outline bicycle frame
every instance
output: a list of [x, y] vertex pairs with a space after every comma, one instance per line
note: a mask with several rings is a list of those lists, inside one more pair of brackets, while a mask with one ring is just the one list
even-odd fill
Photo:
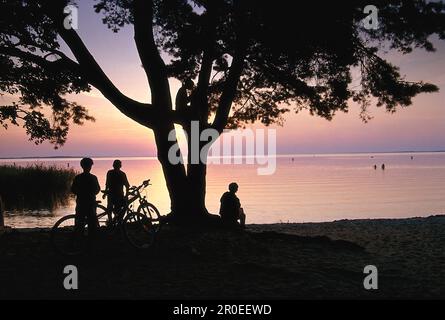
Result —
[[[111, 209], [107, 208], [106, 212], [108, 216], [115, 211], [115, 215], [117, 215], [113, 218], [113, 222], [117, 220], [118, 224], [122, 222], [126, 214], [131, 211], [131, 204], [139, 200], [139, 205], [143, 205], [148, 203], [146, 196], [141, 196], [141, 191], [150, 185], [149, 180], [145, 180], [140, 186], [136, 187], [134, 186], [129, 189], [125, 197], [125, 202], [116, 210]], [[106, 196], [106, 192], [104, 192], [104, 196]]]
[[[111, 210], [105, 207], [98, 201], [96, 207], [102, 211], [97, 215], [99, 224], [104, 222], [108, 224], [108, 227], [119, 227], [122, 231], [130, 245], [138, 249], [147, 249], [154, 243], [155, 235], [160, 229], [161, 219], [158, 209], [147, 201], [146, 196], [141, 196], [141, 191], [149, 185], [149, 179], [137, 187], [131, 187], [128, 191], [122, 204], [117, 210]], [[70, 244], [76, 244], [75, 238], [77, 234], [75, 226], [76, 224], [76, 214], [70, 214], [59, 219], [52, 228], [50, 240], [56, 251], [65, 255], [75, 255], [80, 254], [86, 249], [82, 243], [81, 246], [70, 247]], [[149, 217], [138, 211], [141, 207], [152, 210]], [[139, 206], [137, 210], [133, 210], [132, 204], [139, 201]], [[100, 220], [98, 219], [106, 217], [108, 221]], [[81, 239], [87, 239], [82, 236]], [[143, 237], [140, 236], [142, 231]], [[106, 195], [105, 191], [103, 199]], [[88, 237], [88, 241], [92, 240]], [[114, 217], [111, 215], [115, 213]]]

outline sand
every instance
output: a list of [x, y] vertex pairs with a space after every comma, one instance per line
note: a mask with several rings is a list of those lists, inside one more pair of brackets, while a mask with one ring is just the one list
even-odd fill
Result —
[[[445, 298], [445, 216], [389, 220], [347, 220], [325, 223], [248, 225], [246, 232], [223, 231], [195, 232], [167, 228], [163, 230], [155, 248], [148, 252], [140, 252], [131, 248], [120, 235], [111, 235], [101, 240], [88, 255], [73, 258], [59, 257], [50, 247], [48, 230], [16, 230], [0, 231], [0, 298], [66, 298], [215, 299], [231, 298], [295, 299], [348, 298], [358, 299], [405, 298]], [[63, 288], [63, 267], [69, 264], [77, 266], [79, 273], [79, 290], [68, 291]], [[365, 290], [363, 286], [365, 265], [375, 265], [378, 269], [378, 290]]]

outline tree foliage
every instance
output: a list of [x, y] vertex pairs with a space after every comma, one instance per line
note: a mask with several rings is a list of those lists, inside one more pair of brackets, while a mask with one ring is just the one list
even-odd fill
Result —
[[[95, 120], [88, 115], [86, 108], [66, 99], [65, 95], [90, 90], [90, 86], [80, 74], [69, 68], [63, 61], [65, 54], [59, 51], [60, 46], [56, 29], [53, 22], [45, 12], [38, 1], [1, 1], [0, 26], [0, 89], [2, 94], [7, 94], [14, 100], [11, 104], [0, 107], [0, 124], [7, 128], [8, 124], [17, 125], [22, 124], [30, 138], [37, 143], [48, 140], [56, 146], [60, 146], [66, 141], [70, 123], [81, 124], [86, 120]], [[44, 107], [51, 107], [50, 111]]]
[[[124, 96], [113, 86], [72, 30], [62, 30], [63, 8], [70, 0], [0, 0], [0, 92], [17, 97], [17, 102], [0, 108], [0, 124], [23, 124], [32, 139], [38, 142], [49, 140], [59, 145], [65, 142], [70, 122], [80, 124], [85, 120], [92, 120], [85, 108], [66, 99], [65, 95], [90, 90], [90, 85], [97, 87], [109, 100], [128, 116], [150, 127], [156, 120], [167, 117], [155, 110], [167, 108], [173, 122], [183, 122], [173, 111], [170, 97], [155, 100], [164, 77], [181, 79], [194, 78], [198, 83], [194, 107], [201, 119], [206, 119], [217, 128], [234, 127], [257, 121], [265, 124], [282, 123], [285, 112], [307, 109], [313, 114], [331, 120], [337, 111], [347, 111], [352, 100], [362, 105], [362, 118], [368, 121], [367, 108], [374, 102], [392, 112], [399, 106], [408, 106], [418, 93], [438, 91], [433, 84], [406, 81], [397, 67], [378, 55], [383, 50], [394, 50], [406, 55], [416, 48], [434, 52], [432, 36], [445, 39], [445, 5], [441, 2], [410, 0], [377, 0], [372, 3], [379, 9], [379, 26], [375, 31], [363, 28], [363, 9], [369, 1], [359, 0], [355, 1], [297, 2], [285, 0], [266, 1], [246, 0], [158, 0], [148, 1], [118, 0], [95, 0], [95, 10], [110, 29], [116, 33], [127, 25], [139, 25], [140, 40], [138, 44], [144, 68], [147, 73], [153, 99], [152, 105], [143, 105]], [[59, 48], [62, 38], [74, 52], [77, 61], [69, 59]], [[163, 61], [159, 61], [155, 51], [162, 52]], [[49, 107], [51, 116], [43, 111], [42, 107]], [[151, 33], [155, 47], [149, 45]]]

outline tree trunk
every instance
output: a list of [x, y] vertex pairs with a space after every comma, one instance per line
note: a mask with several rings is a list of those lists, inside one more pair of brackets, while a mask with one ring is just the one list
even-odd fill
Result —
[[206, 207], [205, 201], [206, 191], [206, 164], [201, 163], [199, 164], [189, 164], [187, 172], [188, 186], [191, 191], [190, 195], [192, 200], [191, 204], [194, 210], [202, 214], [208, 214]]
[[180, 163], [174, 165], [169, 159], [169, 150], [175, 145], [176, 141], [169, 141], [168, 138], [169, 132], [175, 129], [173, 125], [169, 126], [159, 127], [154, 130], [157, 149], [157, 157], [162, 167], [171, 202], [171, 210], [173, 214], [182, 211], [186, 203], [186, 197], [184, 193], [186, 185], [186, 174], [184, 165]]
[[1, 196], [0, 197], [0, 227], [4, 227], [4, 208]]
[[[155, 137], [158, 153], [158, 158], [162, 167], [171, 203], [171, 212], [170, 217], [172, 222], [183, 225], [206, 225], [218, 223], [218, 217], [209, 214], [205, 204], [206, 186], [206, 164], [201, 162], [199, 164], [191, 163], [190, 138], [188, 138], [189, 151], [188, 155], [187, 174], [183, 163], [172, 164], [168, 156], [170, 149], [178, 142], [174, 141], [168, 141], [169, 131], [175, 129], [173, 125], [162, 128], [155, 128]], [[198, 149], [201, 151], [201, 144]]]
[[205, 201], [206, 193], [206, 179], [207, 165], [204, 163], [200, 163], [198, 164], [189, 164], [187, 172], [187, 186], [188, 190], [189, 190], [187, 194], [189, 199], [188, 210], [193, 215], [188, 216], [194, 224], [213, 227], [220, 225], [220, 220], [219, 215], [210, 214], [207, 209]]
[[[200, 155], [202, 148], [202, 144], [200, 140], [193, 142], [192, 141], [193, 138], [198, 138], [193, 136], [192, 130], [190, 126], [186, 126], [185, 128], [187, 139], [188, 154], [187, 165], [187, 179], [188, 185], [190, 192], [190, 196], [192, 200], [192, 206], [194, 210], [203, 214], [208, 214], [205, 203], [206, 185], [206, 159], [201, 159]], [[200, 135], [203, 129], [204, 128], [199, 127], [199, 131], [194, 133]], [[196, 148], [193, 148], [192, 143], [197, 143]], [[192, 152], [199, 153], [192, 156]]]

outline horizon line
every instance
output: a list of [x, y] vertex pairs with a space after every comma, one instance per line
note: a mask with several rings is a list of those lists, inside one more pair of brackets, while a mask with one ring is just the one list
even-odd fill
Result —
[[[274, 156], [284, 157], [282, 156], [294, 156], [317, 155], [337, 155], [360, 154], [394, 154], [417, 153], [444, 153], [445, 149], [441, 150], [423, 151], [407, 150], [409, 151], [363, 151], [341, 152], [325, 152], [311, 153], [307, 152], [297, 153], [278, 153]], [[24, 156], [0, 157], [0, 160], [15, 160], [38, 159], [81, 159], [85, 157], [77, 155], [75, 156], [66, 155], [64, 156]], [[117, 158], [151, 158], [155, 159], [158, 157], [155, 155], [104, 155], [100, 156], [88, 155], [90, 157], [98, 159]], [[255, 157], [255, 155], [232, 155], [229, 157]], [[260, 157], [268, 157], [274, 155], [263, 155]], [[218, 156], [221, 158], [228, 157], [226, 156]], [[210, 156], [209, 158], [218, 158]]]

